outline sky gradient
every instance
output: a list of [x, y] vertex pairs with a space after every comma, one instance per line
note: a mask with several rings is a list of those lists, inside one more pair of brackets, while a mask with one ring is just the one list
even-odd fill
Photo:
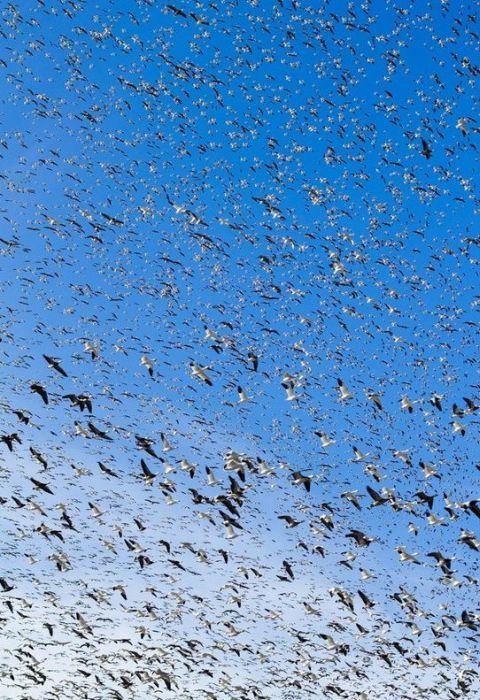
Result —
[[[2, 565], [0, 573], [0, 698], [199, 698], [241, 700], [341, 697], [351, 700], [476, 697], [479, 691], [479, 439], [478, 312], [479, 308], [478, 165], [478, 22], [474, 3], [384, 2], [186, 2], [178, 6], [154, 2], [43, 2], [6, 4], [0, 36], [1, 121], [0, 155], [1, 217], [0, 248], [2, 431], [0, 450]], [[368, 538], [359, 544], [351, 535], [355, 530]], [[80, 410], [79, 395], [92, 403]]]

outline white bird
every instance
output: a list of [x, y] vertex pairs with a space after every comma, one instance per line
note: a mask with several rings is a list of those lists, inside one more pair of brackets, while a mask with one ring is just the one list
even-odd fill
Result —
[[295, 392], [293, 381], [288, 383], [282, 382], [282, 386], [286, 391], [286, 399], [287, 401], [291, 401], [298, 400], [298, 398]]
[[160, 435], [162, 443], [162, 451], [165, 452], [171, 451], [173, 449], [170, 443], [169, 442], [167, 437], [165, 433], [161, 432]]
[[466, 136], [468, 132], [468, 125], [471, 120], [472, 122], [472, 119], [468, 117], [461, 117], [457, 119], [456, 128], [460, 130], [463, 136]]
[[329, 437], [326, 433], [320, 432], [316, 432], [316, 434], [320, 437], [321, 445], [322, 447], [326, 448], [336, 443], [336, 440], [329, 438]]
[[303, 340], [297, 340], [293, 345], [293, 349], [298, 351], [302, 353], [307, 356], [311, 355], [310, 354], [303, 346]]
[[191, 477], [193, 477], [195, 473], [196, 467], [196, 465], [191, 463], [186, 459], [182, 459], [180, 462], [180, 467], [182, 472], [183, 471], [189, 472]]
[[245, 459], [243, 455], [239, 455], [238, 453], [231, 451], [225, 456], [225, 460], [224, 469], [227, 471], [235, 471], [239, 473], [243, 473], [245, 468]]
[[221, 482], [215, 475], [212, 468], [206, 467], [207, 478], [207, 482], [209, 486], [216, 486], [220, 484]]
[[205, 326], [204, 328], [205, 332], [205, 339], [212, 340], [212, 341], [217, 342], [220, 340], [216, 334], [212, 330]]
[[84, 428], [81, 424], [76, 421], [74, 422], [75, 428], [75, 433], [76, 435], [80, 435], [87, 438], [90, 438], [90, 434], [89, 431]]
[[368, 580], [372, 578], [375, 578], [374, 574], [365, 569], [360, 569], [360, 576], [362, 580]]
[[238, 399], [239, 403], [243, 403], [248, 401], [250, 400], [249, 398], [242, 388], [243, 387], [238, 386], [237, 388], [238, 394]]
[[116, 554], [115, 545], [111, 542], [110, 541], [105, 539], [101, 539], [100, 541], [107, 550], [111, 551], [115, 554]]
[[287, 384], [291, 384], [294, 386], [299, 386], [301, 385], [304, 378], [303, 374], [293, 375], [288, 372], [284, 372], [281, 382]]
[[414, 412], [413, 411], [413, 405], [412, 403], [407, 396], [403, 396], [401, 400], [401, 408], [406, 410], [410, 413]]
[[153, 377], [153, 370], [154, 364], [153, 366], [153, 361], [145, 355], [143, 355], [140, 360], [140, 365], [146, 367], [150, 376]]
[[228, 524], [226, 527], [226, 536], [225, 534], [226, 539], [233, 539], [237, 537], [238, 535], [235, 531], [232, 525]]
[[94, 344], [87, 340], [87, 341], [84, 342], [84, 348], [85, 352], [89, 352], [91, 355], [92, 359], [96, 359], [98, 356], [98, 352], [97, 348]]
[[420, 564], [420, 563], [416, 557], [418, 553], [412, 554], [408, 553], [403, 546], [399, 546], [395, 548], [398, 553], [399, 553], [401, 562], [410, 562], [418, 564]]
[[303, 602], [304, 608], [307, 614], [312, 615], [320, 615], [320, 612], [308, 603], [307, 602]]
[[343, 274], [347, 271], [345, 267], [342, 263], [337, 261], [333, 261], [331, 266], [333, 271], [334, 276], [335, 275], [339, 274]]
[[357, 510], [361, 510], [361, 506], [357, 495], [359, 493], [355, 490], [356, 491], [351, 491], [345, 492], [341, 494], [341, 497], [353, 504]]
[[262, 476], [266, 476], [275, 475], [273, 468], [268, 465], [264, 460], [258, 459], [258, 464], [259, 474]]
[[124, 347], [121, 345], [117, 343], [116, 342], [113, 346], [114, 350], [117, 352], [121, 352], [126, 355], [128, 355], [128, 354]]
[[393, 449], [392, 452], [393, 456], [397, 458], [405, 464], [409, 465], [407, 466], [412, 466], [411, 457], [410, 459], [409, 451], [407, 450], [403, 450]]
[[70, 561], [69, 561], [67, 556], [63, 553], [57, 554], [59, 553], [53, 553], [47, 557], [49, 560], [54, 561], [59, 571], [68, 571], [71, 567]]
[[337, 648], [337, 644], [330, 635], [322, 635], [322, 637], [326, 642], [326, 649], [330, 651], [336, 650]]
[[190, 365], [192, 376], [197, 378], [206, 383], [207, 385], [212, 386], [212, 382], [206, 373], [206, 370], [211, 369], [208, 367], [202, 367], [193, 362], [190, 362]]
[[163, 466], [165, 474], [166, 475], [173, 473], [176, 473], [176, 468], [168, 462], [166, 460], [162, 460], [163, 462]]
[[74, 469], [74, 473], [76, 477], [91, 475], [91, 472], [87, 469], [83, 467], [78, 467], [72, 464], [71, 463], [71, 467]]
[[364, 453], [355, 446], [353, 446], [353, 450], [355, 455], [355, 458], [350, 461], [356, 462], [360, 462], [366, 459], [366, 457], [370, 454], [368, 453]]
[[353, 396], [348, 389], [342, 380], [338, 378], [337, 381], [338, 388], [340, 393], [339, 400], [341, 401], [345, 401], [349, 399], [353, 398]]
[[385, 479], [386, 477], [381, 474], [375, 464], [372, 463], [368, 463], [364, 468], [364, 472], [371, 475], [377, 482], [379, 482]]
[[440, 477], [437, 470], [436, 470], [430, 465], [421, 461], [420, 463], [420, 467], [422, 468], [424, 475], [425, 479], [427, 479], [434, 476], [440, 479]]
[[26, 505], [27, 509], [33, 512], [36, 512], [44, 516], [46, 515], [41, 506], [31, 499], [28, 499]]
[[100, 518], [103, 514], [103, 513], [95, 504], [91, 503], [89, 503], [90, 509], [90, 515], [94, 518]]

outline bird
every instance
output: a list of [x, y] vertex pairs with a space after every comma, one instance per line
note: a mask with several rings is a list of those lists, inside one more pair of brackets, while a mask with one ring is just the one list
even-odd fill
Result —
[[2, 589], [3, 592], [7, 593], [13, 590], [14, 586], [8, 583], [6, 579], [2, 577], [0, 577], [0, 585]]
[[442, 555], [442, 553], [438, 551], [434, 551], [427, 554], [428, 557], [432, 557], [436, 560], [437, 564], [447, 576], [451, 573], [452, 559], [447, 557], [447, 558]]
[[374, 404], [377, 409], [381, 411], [383, 408], [381, 400], [381, 395], [379, 392], [367, 391], [366, 394], [367, 398], [371, 400]]
[[36, 479], [30, 476], [30, 480], [34, 486], [35, 489], [38, 490], [42, 491], [48, 494], [53, 495], [53, 491], [50, 489], [49, 485], [43, 482], [41, 482]]
[[432, 510], [435, 496], [427, 494], [423, 491], [419, 491], [414, 494], [418, 499], [420, 503], [424, 503], [428, 505], [429, 510]]
[[13, 452], [13, 447], [14, 443], [22, 444], [22, 440], [17, 433], [13, 433], [0, 436], [0, 441], [4, 443], [7, 447], [10, 452]]
[[207, 376], [206, 371], [210, 368], [206, 367], [202, 367], [195, 363], [191, 361], [190, 365], [192, 376], [199, 379], [209, 386], [213, 386], [211, 379]]
[[63, 398], [68, 399], [72, 406], [79, 408], [82, 413], [86, 408], [90, 415], [93, 411], [93, 407], [91, 399], [86, 395], [82, 394], [78, 395], [72, 394], [68, 394], [63, 396]]
[[151, 456], [158, 459], [160, 459], [153, 448], [154, 443], [153, 440], [137, 435], [135, 435], [135, 439], [137, 447], [147, 452]]
[[238, 398], [238, 402], [240, 403], [244, 403], [250, 400], [249, 398], [241, 386], [237, 386]]
[[48, 462], [46, 458], [37, 450], [31, 446], [30, 445], [29, 450], [32, 456], [44, 469], [45, 470], [47, 470], [48, 466]]
[[288, 528], [292, 528], [296, 527], [302, 523], [304, 521], [300, 521], [296, 519], [289, 515], [279, 515], [278, 518], [285, 521], [287, 529]]
[[30, 421], [30, 416], [26, 413], [24, 411], [18, 410], [14, 410], [13, 413], [17, 416], [18, 420], [24, 424], [24, 425], [28, 425]]
[[119, 478], [118, 474], [117, 474], [109, 467], [100, 461], [98, 461], [98, 465], [99, 465], [101, 471], [108, 476], [113, 476], [111, 477]]
[[366, 488], [367, 492], [370, 496], [371, 497], [373, 502], [371, 506], [372, 507], [379, 506], [384, 504], [388, 502], [388, 498], [385, 498], [380, 495], [376, 490], [371, 487], [367, 485]]
[[282, 382], [282, 387], [285, 389], [286, 393], [286, 400], [289, 401], [294, 401], [298, 400], [298, 396], [295, 394], [295, 390], [294, 383], [291, 381], [287, 382]]
[[148, 372], [150, 377], [153, 377], [154, 373], [154, 366], [153, 361], [146, 356], [147, 355], [142, 355], [140, 359], [140, 364], [141, 366], [145, 366]]
[[312, 476], [304, 475], [298, 471], [294, 471], [292, 474], [292, 483], [295, 485], [303, 485], [308, 494], [311, 490]]
[[426, 140], [422, 138], [421, 141], [422, 145], [422, 149], [421, 153], [427, 160], [431, 158], [432, 154], [432, 151], [429, 145]]
[[49, 401], [48, 393], [44, 387], [37, 383], [33, 383], [30, 387], [30, 388], [33, 393], [37, 393], [42, 399], [44, 403], [44, 404], [48, 405]]
[[353, 451], [355, 455], [355, 458], [351, 461], [359, 462], [363, 461], [367, 458], [368, 454], [369, 453], [364, 453], [355, 446], [353, 446]]
[[84, 350], [91, 355], [91, 360], [95, 360], [98, 358], [99, 354], [98, 355], [98, 350], [95, 344], [90, 341], [86, 340], [84, 343]]
[[357, 545], [363, 547], [368, 547], [373, 541], [374, 543], [374, 538], [367, 535], [361, 531], [354, 529], [349, 532], [346, 536], [354, 539]]
[[65, 371], [61, 366], [59, 360], [55, 358], [53, 358], [44, 354], [43, 357], [47, 363], [49, 368], [52, 368], [64, 377], [68, 377], [68, 375]]
[[357, 491], [351, 492], [353, 491], [350, 491], [340, 494], [342, 498], [343, 498], [349, 502], [358, 510], [362, 510], [362, 508], [361, 504], [359, 500], [358, 493]]
[[196, 468], [196, 466], [185, 459], [180, 460], [181, 470], [184, 471], [188, 472], [191, 478], [193, 478], [195, 474]]
[[98, 428], [90, 421], [88, 423], [88, 427], [95, 437], [111, 441], [113, 439], [111, 436], [107, 435], [107, 433]]
[[160, 431], [160, 436], [162, 444], [162, 451], [164, 452], [168, 452], [172, 450], [173, 449], [165, 433], [161, 432]]
[[291, 564], [287, 561], [283, 559], [282, 565], [286, 572], [288, 577], [292, 580], [296, 579], [295, 578]]
[[423, 472], [426, 479], [431, 477], [433, 476], [441, 480], [441, 476], [437, 473], [439, 472], [430, 465], [420, 460], [419, 465]]
[[464, 137], [467, 136], [468, 132], [468, 128], [469, 122], [473, 121], [470, 118], [466, 117], [459, 117], [455, 126], [458, 130], [459, 129]]
[[257, 372], [258, 371], [259, 359], [257, 355], [253, 352], [249, 351], [247, 355], [247, 362], [251, 364], [252, 365], [251, 369], [255, 372]]
[[413, 404], [406, 395], [401, 400], [401, 408], [408, 411], [410, 414], [413, 413]]
[[353, 396], [348, 389], [342, 379], [338, 378], [337, 381], [337, 386], [339, 391], [340, 397], [339, 395], [339, 400], [343, 402], [353, 398]]
[[207, 466], [208, 467], [205, 467], [207, 475], [207, 482], [209, 486], [217, 486], [222, 483], [221, 482], [215, 475], [212, 469]]
[[403, 546], [399, 546], [395, 548], [398, 553], [399, 553], [401, 563], [402, 562], [410, 562], [418, 564], [420, 564], [420, 562], [416, 557], [418, 556], [415, 554], [409, 554]]
[[332, 440], [327, 434], [319, 431], [315, 431], [315, 434], [319, 437], [321, 442], [321, 446], [325, 448], [335, 444], [336, 440]]

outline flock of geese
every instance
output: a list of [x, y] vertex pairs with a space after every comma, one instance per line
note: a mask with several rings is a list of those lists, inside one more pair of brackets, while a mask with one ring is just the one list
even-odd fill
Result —
[[0, 452], [0, 700], [84, 700], [301, 700], [309, 698], [356, 700], [472, 700], [480, 695], [480, 452], [478, 172], [478, 46], [480, 31], [473, 2], [404, 1], [186, 0], [178, 5], [152, 1], [35, 0], [4, 4], [0, 31], [1, 129], [0, 148], [1, 207]]

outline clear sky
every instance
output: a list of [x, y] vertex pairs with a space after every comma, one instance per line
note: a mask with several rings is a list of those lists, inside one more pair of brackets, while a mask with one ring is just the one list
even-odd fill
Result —
[[[474, 2], [181, 2], [40, 2], [5, 3], [0, 34], [1, 333], [2, 439], [0, 450], [2, 562], [0, 573], [0, 698], [208, 698], [227, 699], [341, 697], [353, 700], [475, 697], [478, 692], [479, 431], [478, 320], [479, 303], [478, 52], [480, 30]], [[348, 537], [354, 529], [373, 539], [366, 547]], [[312, 478], [310, 492], [295, 480], [296, 472]], [[142, 449], [137, 436], [153, 441], [153, 455]], [[156, 478], [145, 481], [141, 458]]]

